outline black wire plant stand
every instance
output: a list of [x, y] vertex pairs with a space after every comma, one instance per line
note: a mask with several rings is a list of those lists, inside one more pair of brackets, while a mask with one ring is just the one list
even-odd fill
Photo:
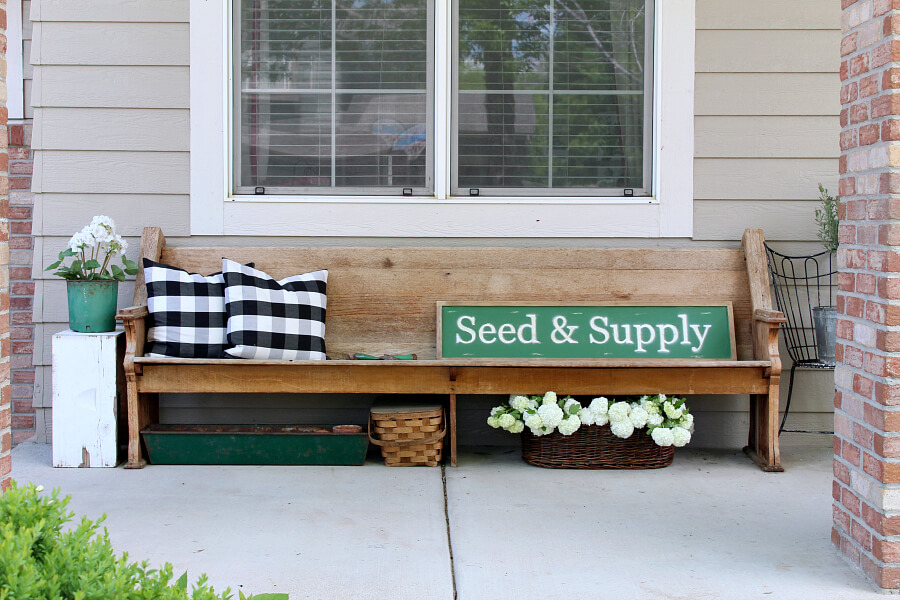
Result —
[[813, 309], [820, 307], [832, 307], [834, 303], [835, 280], [837, 271], [833, 253], [826, 251], [810, 256], [789, 256], [778, 252], [765, 244], [770, 272], [777, 308], [784, 313], [786, 320], [781, 327], [786, 348], [792, 361], [787, 398], [779, 432], [832, 434], [832, 431], [789, 430], [784, 429], [790, 408], [796, 368], [834, 370], [833, 348], [829, 357], [822, 350], [825, 340], [818, 340]]

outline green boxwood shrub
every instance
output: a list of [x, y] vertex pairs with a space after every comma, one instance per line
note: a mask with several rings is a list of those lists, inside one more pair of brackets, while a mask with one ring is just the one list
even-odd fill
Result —
[[[32, 484], [20, 488], [14, 483], [0, 498], [0, 600], [186, 600], [227, 600], [232, 598], [229, 589], [219, 596], [208, 584], [205, 576], [201, 576], [188, 592], [187, 573], [174, 581], [172, 565], [167, 563], [161, 569], [150, 569], [146, 561], [140, 564], [129, 562], [127, 553], [117, 556], [109, 540], [107, 530], [99, 528], [105, 517], [92, 521], [84, 517], [71, 527], [63, 528], [75, 515], [65, 512], [71, 497], [59, 498], [59, 490], [42, 495], [43, 488]], [[266, 594], [253, 596], [253, 600], [287, 600], [287, 594]], [[248, 600], [241, 592], [240, 599]]]

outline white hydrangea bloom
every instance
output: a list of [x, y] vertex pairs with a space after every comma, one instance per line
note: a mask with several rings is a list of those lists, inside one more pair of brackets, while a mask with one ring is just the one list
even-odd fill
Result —
[[512, 426], [507, 429], [510, 433], [516, 434], [521, 433], [524, 429], [524, 423], [520, 420], [516, 420]]
[[673, 443], [674, 447], [682, 447], [689, 443], [691, 438], [691, 433], [687, 429], [680, 427], [672, 427]]
[[498, 417], [492, 415], [492, 416], [488, 417], [487, 422], [488, 425], [495, 429], [500, 427], [499, 421]]
[[681, 426], [685, 428], [690, 430], [693, 426], [694, 422], [694, 418], [692, 414], [688, 413], [682, 416], [681, 422]]
[[542, 405], [552, 404], [556, 404], [558, 400], [556, 392], [551, 391], [547, 391], [543, 397]]
[[596, 415], [605, 414], [607, 413], [609, 405], [608, 399], [605, 397], [597, 397], [592, 400], [589, 405], [590, 410], [596, 414]]
[[625, 419], [610, 421], [611, 432], [616, 436], [623, 439], [628, 438], [634, 433], [634, 427], [630, 420], [626, 417]]
[[672, 446], [674, 442], [674, 434], [670, 428], [657, 427], [651, 431], [651, 436], [656, 444], [663, 447]]
[[583, 425], [594, 425], [596, 422], [596, 414], [589, 408], [583, 408], [578, 414], [579, 419]]
[[501, 428], [507, 429], [514, 424], [516, 420], [510, 413], [506, 413], [498, 417], [498, 422]]
[[552, 430], [556, 428], [562, 420], [564, 416], [563, 410], [555, 403], [545, 403], [538, 409], [537, 413], [543, 421], [544, 426]]
[[652, 413], [648, 415], [647, 424], [652, 427], [657, 427], [663, 424], [664, 418], [660, 413], [656, 412], [657, 413]]
[[530, 413], [525, 415], [524, 416], [524, 424], [530, 428], [534, 433], [536, 429], [537, 430], [542, 429], [544, 425], [542, 418], [538, 414], [534, 413]]
[[582, 423], [578, 415], [571, 415], [561, 421], [558, 427], [559, 432], [564, 435], [571, 435], [580, 428]]
[[663, 405], [663, 409], [667, 417], [671, 419], [678, 419], [682, 417], [683, 412], [682, 408], [676, 408], [673, 403], [669, 402], [665, 402]]
[[645, 427], [648, 421], [649, 415], [645, 409], [638, 405], [632, 407], [629, 417], [634, 427], [638, 429]]
[[[573, 398], [567, 398], [564, 404], [563, 410], [566, 415], [578, 414], [578, 413], [582, 408], [581, 404]], [[577, 406], [577, 410], [573, 412], [571, 409], [573, 406]]]
[[524, 412], [533, 402], [527, 397], [521, 395], [511, 396], [509, 403], [512, 408], [521, 412]]
[[594, 424], [598, 426], [603, 426], [609, 423], [609, 416], [607, 412], [601, 413], [594, 413], [595, 419]]
[[619, 421], [627, 419], [631, 411], [631, 407], [629, 403], [625, 402], [617, 402], [608, 407], [609, 418], [611, 422]]
[[491, 409], [491, 416], [496, 416], [504, 412], [504, 408], [502, 406], [498, 406]]

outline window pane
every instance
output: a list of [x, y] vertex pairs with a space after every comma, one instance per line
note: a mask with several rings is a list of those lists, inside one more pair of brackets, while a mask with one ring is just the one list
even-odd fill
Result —
[[242, 99], [241, 144], [241, 180], [255, 186], [278, 187], [318, 187], [331, 185], [331, 94], [245, 94]]
[[572, 189], [620, 195], [625, 188], [649, 190], [645, 157], [651, 133], [644, 123], [650, 101], [649, 82], [644, 73], [647, 50], [645, 0], [460, 0], [456, 127], [458, 159], [456, 188], [511, 188], [523, 193], [546, 193], [546, 189]]
[[[553, 178], [554, 187], [573, 188], [638, 188], [642, 186], [641, 171], [643, 156], [642, 136], [643, 122], [643, 97], [632, 95], [599, 95], [559, 94], [554, 97]], [[630, 124], [626, 119], [631, 114], [636, 118]]]
[[336, 14], [337, 20], [336, 53], [337, 87], [348, 89], [403, 89], [426, 90], [427, 72], [428, 41], [426, 33], [428, 23], [425, 3], [420, 0], [338, 0]]
[[547, 95], [526, 93], [494, 94], [483, 92], [460, 92], [458, 104], [458, 153], [460, 186], [472, 188], [505, 187], [513, 188], [532, 187], [546, 187], [548, 183], [548, 110]]
[[259, 186], [278, 189], [274, 193], [290, 193], [292, 188], [315, 188], [322, 192], [351, 193], [358, 187], [379, 193], [400, 193], [399, 187], [414, 187], [423, 193], [430, 181], [427, 172], [430, 162], [430, 136], [427, 109], [431, 95], [429, 60], [431, 40], [427, 0], [241, 0], [239, 90], [235, 97], [240, 128], [236, 141], [240, 168], [235, 170], [238, 192]]
[[241, 4], [241, 80], [243, 89], [328, 89], [331, 84], [331, 47], [332, 33], [330, 0], [247, 0]]
[[343, 94], [339, 97], [336, 145], [337, 155], [336, 174], [338, 186], [357, 186], [372, 185], [406, 187], [421, 187], [425, 185], [425, 149], [426, 145], [425, 116], [425, 98], [423, 94]]

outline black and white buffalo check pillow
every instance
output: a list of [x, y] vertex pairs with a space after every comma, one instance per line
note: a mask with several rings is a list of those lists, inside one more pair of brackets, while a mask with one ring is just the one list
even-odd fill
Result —
[[143, 263], [150, 316], [150, 326], [147, 336], [147, 355], [186, 358], [225, 358], [226, 332], [225, 301], [224, 295], [225, 281], [221, 273], [204, 276], [144, 258]]
[[264, 272], [223, 258], [223, 273], [225, 280], [225, 302], [227, 322], [228, 355], [239, 358], [281, 360], [325, 360], [325, 328], [327, 269], [290, 277], [277, 281]]

